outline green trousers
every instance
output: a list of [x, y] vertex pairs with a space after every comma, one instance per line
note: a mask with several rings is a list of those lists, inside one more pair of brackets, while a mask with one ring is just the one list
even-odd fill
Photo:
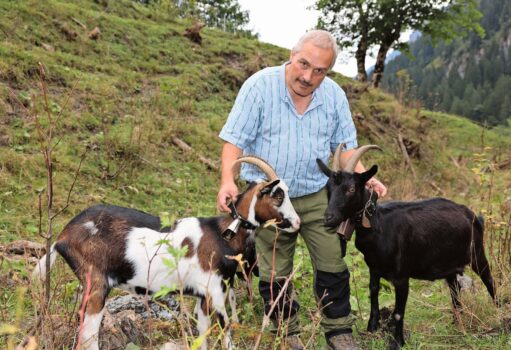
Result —
[[[327, 204], [326, 190], [324, 189], [316, 193], [292, 199], [292, 203], [301, 220], [301, 228], [299, 233], [291, 233], [279, 231], [277, 235], [274, 228], [263, 229], [258, 232], [256, 240], [260, 278], [259, 288], [266, 305], [270, 302], [267, 288], [272, 288], [270, 282], [279, 282], [281, 286], [284, 280], [291, 274], [293, 267], [293, 260], [298, 234], [300, 234], [305, 242], [310, 256], [314, 271], [314, 294], [321, 307], [322, 318], [321, 325], [326, 334], [351, 327], [355, 320], [349, 302], [349, 274], [342, 253], [341, 240], [335, 229], [325, 228], [323, 219]], [[287, 310], [284, 316], [287, 321], [287, 334], [299, 333], [298, 317], [295, 312]], [[298, 307], [296, 299], [292, 308], [297, 311]], [[272, 297], [276, 297], [276, 293], [272, 290]], [[324, 295], [317, 295], [320, 291]], [[274, 271], [274, 275], [272, 279], [272, 271]]]

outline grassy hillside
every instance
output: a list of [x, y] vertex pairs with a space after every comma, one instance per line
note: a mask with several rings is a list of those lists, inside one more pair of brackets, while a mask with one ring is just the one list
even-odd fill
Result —
[[[189, 215], [214, 215], [219, 172], [199, 162], [199, 155], [217, 162], [222, 144], [217, 137], [242, 82], [257, 70], [284, 62], [290, 53], [281, 48], [206, 28], [201, 31], [202, 46], [182, 35], [194, 22], [179, 19], [171, 7], [164, 5], [149, 7], [129, 1], [34, 1], [0, 1], [0, 226], [0, 247], [21, 239], [44, 242], [38, 231], [47, 231], [47, 172], [40, 146], [52, 144], [54, 197], [53, 214], [61, 211], [52, 224], [56, 233], [78, 212], [95, 203], [108, 203], [135, 208], [163, 216], [166, 221]], [[511, 173], [509, 169], [511, 134], [509, 129], [486, 130], [459, 117], [421, 110], [418, 106], [402, 106], [393, 97], [378, 90], [369, 90], [344, 76], [332, 75], [348, 93], [361, 144], [377, 143], [386, 151], [367, 155], [365, 164], [379, 164], [381, 179], [389, 185], [389, 199], [411, 199], [442, 195], [466, 204], [487, 217], [487, 240], [494, 270], [503, 294], [509, 294]], [[492, 306], [479, 280], [475, 278], [476, 290], [464, 294], [468, 309], [458, 324], [454, 325], [447, 288], [443, 282], [413, 282], [404, 326], [410, 333], [408, 348], [509, 348], [509, 304], [498, 311]], [[0, 328], [0, 349], [17, 343], [34, 324], [41, 295], [26, 278], [33, 266], [33, 259], [13, 257], [0, 249], [0, 324], [16, 325], [17, 329]], [[367, 268], [360, 255], [350, 243], [349, 261], [352, 273], [352, 306], [358, 316], [357, 339], [368, 348], [385, 348], [384, 334], [369, 335], [364, 332], [368, 316]], [[60, 263], [54, 282], [55, 290], [47, 317], [64, 320], [64, 328], [72, 334], [76, 327], [74, 293], [78, 286], [67, 267]], [[259, 328], [248, 316], [262, 317], [261, 302], [256, 292], [253, 304], [243, 300], [244, 322], [235, 332], [235, 342], [241, 348], [249, 348]], [[301, 244], [295, 260], [303, 264], [295, 283], [304, 310], [316, 310], [311, 286], [312, 274], [306, 250]], [[311, 348], [320, 348], [324, 344], [320, 331], [310, 323], [311, 314], [303, 311], [302, 316], [305, 327], [304, 339], [310, 339]], [[45, 342], [59, 348], [70, 348], [72, 340], [56, 333]], [[393, 291], [385, 284], [381, 297], [381, 306], [393, 305]], [[177, 137], [190, 145], [194, 152], [185, 152], [172, 141]], [[88, 35], [96, 26], [102, 32], [97, 40], [90, 39]], [[412, 168], [407, 164], [399, 140], [406, 149]], [[45, 79], [39, 78], [39, 63], [44, 67]], [[265, 348], [272, 348], [273, 340], [265, 339]], [[42, 204], [42, 221], [39, 212], [39, 197]], [[46, 138], [51, 128], [51, 141]], [[23, 288], [29, 288], [22, 298]]]

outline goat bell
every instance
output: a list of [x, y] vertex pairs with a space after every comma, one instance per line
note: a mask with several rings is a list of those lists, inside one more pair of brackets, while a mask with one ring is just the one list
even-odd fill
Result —
[[222, 236], [225, 240], [229, 241], [235, 236], [238, 231], [239, 227], [240, 227], [241, 223], [240, 219], [237, 218], [233, 220], [233, 222], [228, 226], [229, 227], [222, 232]]

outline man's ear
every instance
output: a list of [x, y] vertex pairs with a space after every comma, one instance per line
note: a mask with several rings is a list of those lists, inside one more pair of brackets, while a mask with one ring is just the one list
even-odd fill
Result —
[[278, 180], [274, 180], [274, 181], [267, 184], [260, 190], [260, 195], [263, 195], [271, 193], [272, 189], [280, 182], [280, 179], [276, 179]]
[[330, 177], [332, 172], [324, 162], [320, 159], [316, 159], [316, 161], [321, 171], [328, 177]]
[[365, 183], [377, 173], [378, 169], [377, 165], [373, 165], [370, 169], [360, 174], [359, 175], [360, 181], [365, 184]]

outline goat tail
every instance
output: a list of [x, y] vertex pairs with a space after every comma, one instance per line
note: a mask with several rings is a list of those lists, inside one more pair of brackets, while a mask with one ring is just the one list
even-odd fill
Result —
[[485, 220], [483, 215], [481, 214], [477, 216], [475, 224], [477, 225], [480, 230], [481, 234], [481, 236], [484, 236], [484, 232]]
[[37, 263], [32, 273], [32, 280], [35, 281], [39, 281], [44, 282], [46, 277], [46, 261], [48, 253], [50, 256], [50, 269], [54, 264], [57, 256], [55, 248], [56, 243], [54, 243], [51, 247], [49, 252], [42, 257]]
[[484, 229], [484, 224], [485, 220], [483, 215], [481, 213], [477, 218], [479, 222], [482, 229]]

